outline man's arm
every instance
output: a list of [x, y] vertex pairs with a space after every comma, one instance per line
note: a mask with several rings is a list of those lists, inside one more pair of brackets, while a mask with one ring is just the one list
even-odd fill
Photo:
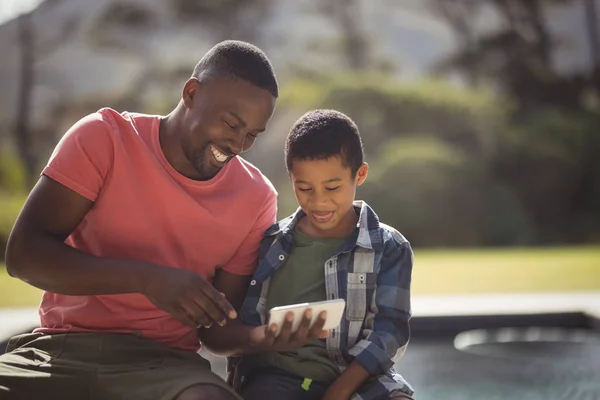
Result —
[[142, 292], [145, 284], [143, 277], [147, 275], [148, 268], [153, 268], [148, 263], [100, 258], [85, 253], [63, 243], [93, 206], [93, 202], [46, 176], [42, 176], [30, 194], [22, 210], [17, 219], [8, 241], [6, 256], [6, 266], [9, 274], [41, 289], [55, 293], [70, 295], [94, 295]]
[[[214, 325], [209, 328], [200, 328], [198, 333], [202, 344], [214, 354], [225, 356], [250, 352], [253, 346], [250, 341], [251, 332], [255, 327], [244, 324], [239, 317], [235, 319], [227, 322], [225, 326]], [[219, 268], [216, 273], [213, 282], [214, 287], [223, 294], [232, 306], [238, 311], [238, 315], [246, 294], [247, 289], [253, 276], [237, 275]]]
[[142, 261], [113, 259], [97, 257], [75, 249], [64, 242], [93, 206], [93, 202], [50, 178], [43, 175], [30, 194], [17, 220], [9, 238], [6, 255], [6, 266], [9, 274], [43, 290], [64, 295], [93, 295], [120, 294], [137, 292], [145, 295], [156, 305], [190, 326], [207, 325], [213, 320], [221, 322], [233, 309], [216, 290], [200, 276], [189, 271], [166, 267]]

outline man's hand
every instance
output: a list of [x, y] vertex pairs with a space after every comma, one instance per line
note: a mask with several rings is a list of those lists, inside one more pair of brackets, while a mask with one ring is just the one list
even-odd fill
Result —
[[201, 276], [188, 270], [164, 267], [148, 271], [147, 278], [148, 280], [144, 286], [142, 292], [153, 304], [167, 312], [183, 323], [192, 327], [209, 327], [214, 323], [222, 326], [226, 324], [228, 318], [234, 319], [238, 316], [233, 307], [222, 294]]
[[260, 350], [266, 350], [282, 352], [294, 350], [303, 346], [310, 340], [318, 338], [328, 338], [329, 332], [322, 329], [326, 320], [326, 311], [321, 312], [313, 326], [310, 326], [313, 311], [309, 309], [304, 312], [303, 318], [296, 332], [291, 331], [294, 315], [291, 311], [288, 313], [278, 336], [276, 333], [278, 328], [276, 324], [265, 325], [254, 328], [250, 334], [250, 339], [252, 346]]

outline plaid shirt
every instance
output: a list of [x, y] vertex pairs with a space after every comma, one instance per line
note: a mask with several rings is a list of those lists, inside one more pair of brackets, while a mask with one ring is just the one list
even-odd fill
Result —
[[[371, 378], [353, 395], [352, 400], [373, 400], [399, 394], [413, 395], [413, 389], [393, 368], [395, 362], [403, 355], [410, 337], [409, 320], [411, 316], [410, 299], [410, 289], [413, 255], [409, 242], [395, 229], [380, 222], [374, 211], [365, 202], [357, 201], [353, 204], [359, 216], [357, 228], [338, 253], [332, 256], [324, 266], [327, 299], [345, 298], [346, 302], [345, 314], [339, 326], [330, 332], [326, 345], [329, 356], [338, 366], [342, 373], [354, 359], [358, 362], [371, 374]], [[293, 249], [293, 234], [296, 223], [306, 214], [299, 209], [293, 215], [275, 224], [266, 231], [259, 253], [259, 265], [254, 275], [241, 311], [241, 318], [248, 324], [257, 326], [265, 324], [268, 311], [266, 307], [270, 278], [289, 256]]]

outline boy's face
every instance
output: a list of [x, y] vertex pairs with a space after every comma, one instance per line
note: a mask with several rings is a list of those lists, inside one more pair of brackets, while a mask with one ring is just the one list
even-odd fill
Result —
[[325, 160], [297, 160], [293, 161], [290, 177], [294, 188], [295, 195], [300, 206], [307, 216], [301, 223], [301, 227], [307, 234], [323, 237], [341, 237], [350, 233], [356, 224], [356, 215], [353, 209], [353, 202], [355, 198], [356, 187], [365, 181], [368, 171], [368, 166], [365, 162], [357, 172], [356, 176], [352, 176], [350, 168], [343, 165], [340, 157], [332, 157]]

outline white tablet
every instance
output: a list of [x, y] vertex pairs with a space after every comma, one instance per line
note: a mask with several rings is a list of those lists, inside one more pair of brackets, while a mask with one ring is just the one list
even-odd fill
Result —
[[290, 311], [294, 313], [294, 319], [292, 325], [292, 333], [297, 330], [301, 322], [304, 312], [308, 309], [312, 310], [311, 326], [315, 323], [319, 315], [322, 311], [326, 311], [327, 315], [323, 330], [330, 330], [336, 328], [340, 323], [345, 307], [345, 299], [335, 299], [318, 302], [305, 303], [276, 307], [272, 308], [269, 312], [268, 326], [275, 322], [278, 327], [276, 335], [278, 335], [284, 322], [286, 314]]

